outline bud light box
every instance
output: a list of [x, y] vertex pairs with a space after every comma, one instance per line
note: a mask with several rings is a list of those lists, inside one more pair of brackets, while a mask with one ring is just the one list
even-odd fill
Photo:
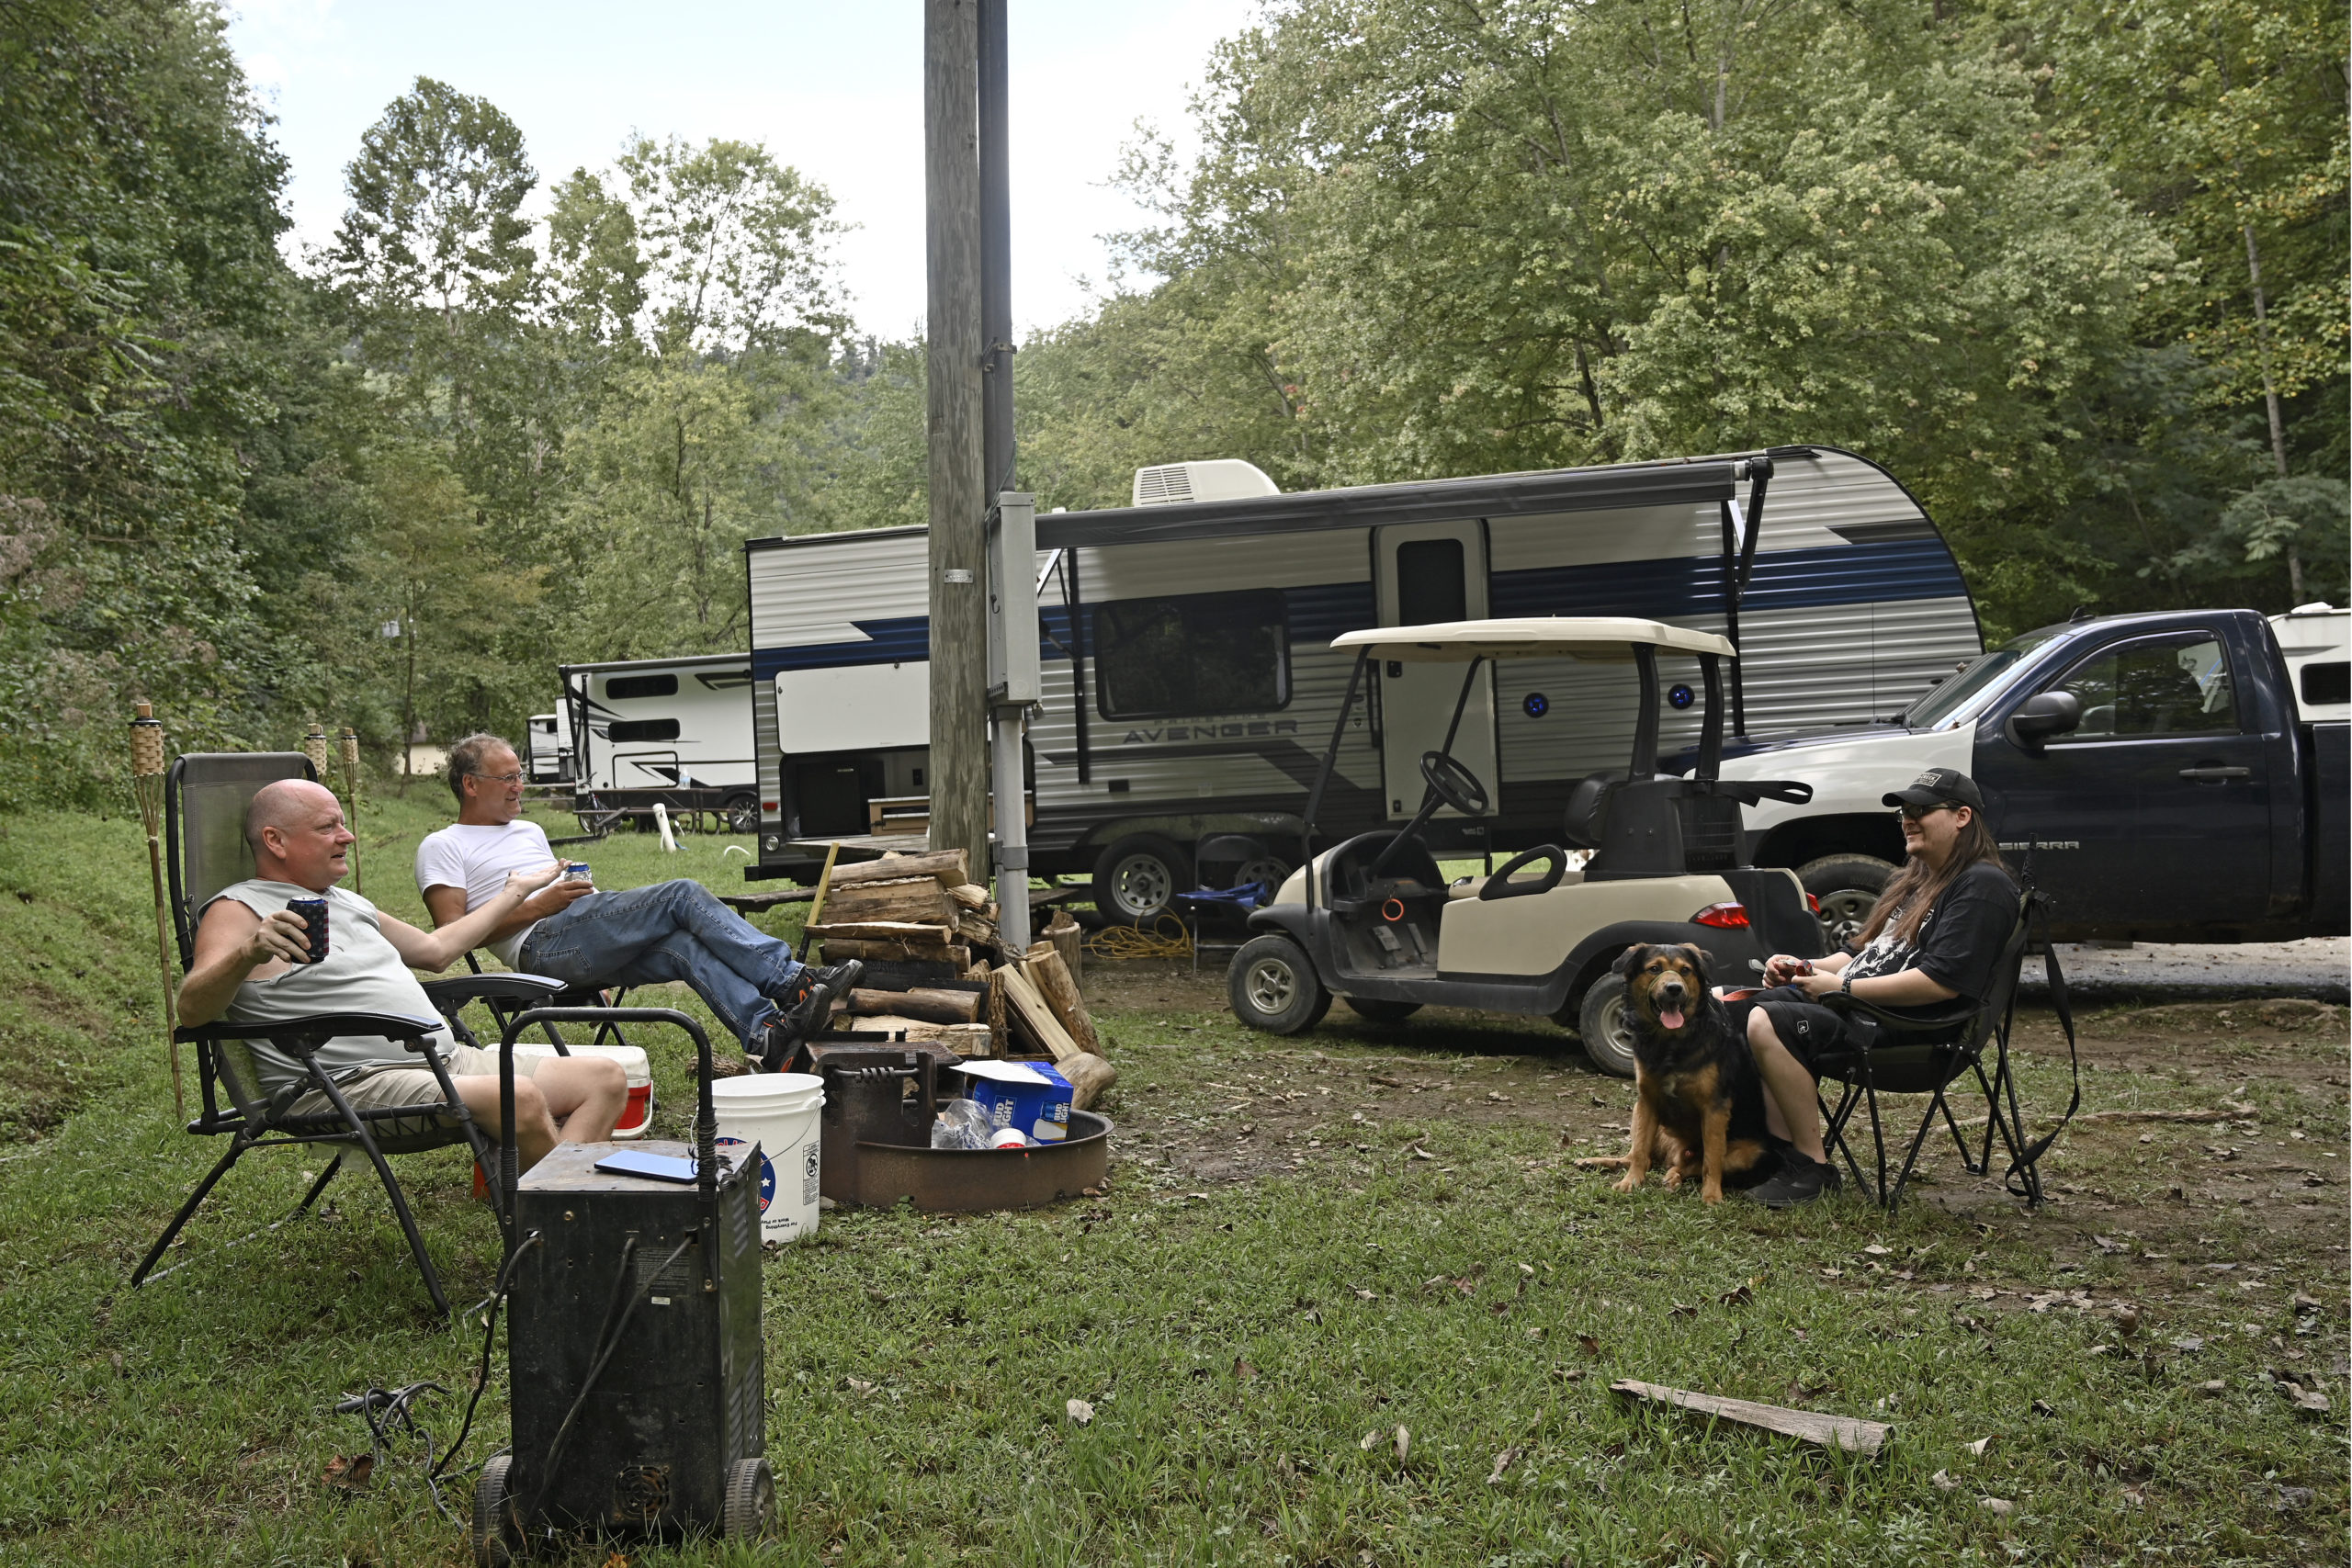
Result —
[[970, 1078], [970, 1097], [987, 1113], [991, 1128], [1015, 1127], [1032, 1141], [1041, 1144], [1068, 1140], [1073, 1091], [1070, 1084], [1052, 1065], [1035, 1062], [980, 1061], [965, 1063], [954, 1069]]

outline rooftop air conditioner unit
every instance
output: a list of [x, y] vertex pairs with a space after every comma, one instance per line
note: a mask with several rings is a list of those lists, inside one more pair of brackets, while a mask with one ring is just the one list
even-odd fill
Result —
[[1281, 494], [1278, 485], [1254, 465], [1237, 458], [1177, 463], [1139, 468], [1135, 473], [1132, 496], [1133, 506], [1197, 502], [1234, 500]]

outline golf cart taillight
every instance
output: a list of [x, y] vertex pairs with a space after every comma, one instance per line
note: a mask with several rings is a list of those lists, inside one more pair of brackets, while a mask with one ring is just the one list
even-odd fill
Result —
[[1743, 929], [1748, 927], [1750, 923], [1745, 906], [1735, 901], [1710, 905], [1690, 918], [1693, 923], [1721, 929]]
[[1818, 917], [1822, 912], [1821, 906], [1817, 897], [1808, 892], [1804, 895], [1810, 912]]

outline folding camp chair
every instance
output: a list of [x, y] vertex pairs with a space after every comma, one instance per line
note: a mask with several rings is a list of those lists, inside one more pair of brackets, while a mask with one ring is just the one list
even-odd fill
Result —
[[[366, 1155], [380, 1179], [436, 1308], [446, 1316], [450, 1306], [387, 1156], [467, 1143], [485, 1170], [495, 1169], [494, 1145], [458, 1099], [444, 1060], [430, 1037], [447, 1022], [465, 1043], [473, 1039], [457, 1016], [470, 1000], [518, 1009], [543, 1004], [563, 987], [542, 977], [504, 974], [425, 981], [424, 987], [440, 1020], [337, 1014], [270, 1024], [218, 1022], [179, 1029], [176, 1039], [198, 1047], [203, 1112], [186, 1127], [192, 1135], [229, 1135], [230, 1146], [192, 1193], [130, 1277], [133, 1287], [173, 1270], [154, 1268], [209, 1192], [245, 1153], [257, 1146], [330, 1145], [336, 1152], [292, 1213], [267, 1228], [275, 1230], [308, 1211], [354, 1149]], [[219, 890], [253, 876], [255, 867], [243, 834], [243, 817], [254, 793], [269, 783], [317, 775], [301, 753], [195, 753], [177, 758], [166, 776], [165, 805], [169, 897], [184, 973], [192, 962], [197, 915]], [[400, 1042], [434, 1073], [442, 1097], [435, 1102], [356, 1110], [317, 1066], [314, 1055], [332, 1036], [377, 1034]], [[261, 1039], [304, 1064], [311, 1086], [323, 1091], [333, 1110], [297, 1115], [287, 1109], [301, 1090], [266, 1094], [248, 1042]]]
[[[1825, 1106], [1827, 1142], [1843, 1157], [1858, 1186], [1891, 1213], [1898, 1204], [1931, 1129], [1940, 1116], [1970, 1175], [1986, 1174], [1996, 1137], [2010, 1159], [2003, 1179], [2007, 1190], [2038, 1207], [2043, 1197], [2037, 1164], [2080, 1105], [2079, 1062], [2075, 1055], [2073, 1099], [2055, 1128], [2036, 1142], [2027, 1143], [2009, 1049], [2016, 995], [2030, 931], [2043, 897], [2028, 886], [2020, 895], [2017, 920], [2003, 947], [1987, 996], [1976, 1002], [1958, 1000], [1939, 1011], [1917, 1017], [1898, 1016], [1841, 991], [1821, 998], [1849, 1019], [1844, 1044], [1815, 1060], [1819, 1077], [1843, 1086], [1835, 1109]], [[1927, 1095], [1928, 1103], [1891, 1186], [1878, 1097], [1884, 1095]], [[1973, 1151], [1951, 1110], [1947, 1090], [1968, 1073], [1973, 1073], [1988, 1106], [1983, 1139]], [[2042, 943], [2052, 1001], [2075, 1057], [2075, 1037], [2065, 985], [2055, 951]], [[1867, 1111], [1875, 1157], [1875, 1182], [1866, 1177], [1845, 1136], [1856, 1111]], [[1989, 1046], [1994, 1064], [1988, 1075], [1984, 1060]]]

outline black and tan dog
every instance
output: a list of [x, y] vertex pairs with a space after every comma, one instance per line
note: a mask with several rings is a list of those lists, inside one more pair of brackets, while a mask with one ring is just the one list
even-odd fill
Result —
[[1720, 1202], [1726, 1180], [1738, 1188], [1769, 1179], [1780, 1163], [1766, 1128], [1762, 1085], [1748, 1049], [1708, 985], [1703, 951], [1694, 945], [1635, 945], [1613, 965], [1626, 982], [1626, 1015], [1634, 1044], [1637, 1089], [1629, 1154], [1622, 1159], [1578, 1161], [1589, 1168], [1624, 1168], [1617, 1191], [1637, 1190], [1654, 1162], [1664, 1167], [1668, 1188], [1697, 1175], [1704, 1201]]

